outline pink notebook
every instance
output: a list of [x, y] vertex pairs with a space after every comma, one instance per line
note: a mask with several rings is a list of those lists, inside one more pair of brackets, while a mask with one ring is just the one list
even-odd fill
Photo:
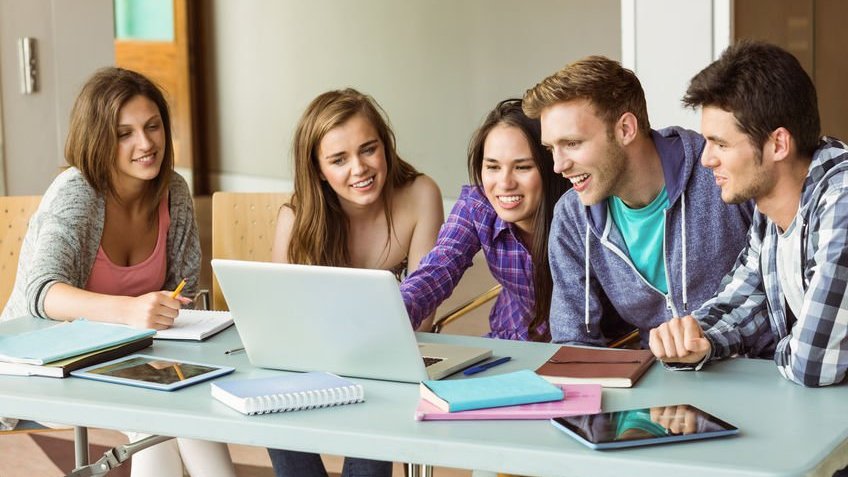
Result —
[[557, 385], [563, 389], [565, 396], [563, 400], [522, 405], [454, 412], [445, 412], [422, 398], [415, 412], [415, 420], [511, 420], [548, 419], [554, 417], [600, 413], [601, 407], [602, 386], [598, 384], [565, 384]]

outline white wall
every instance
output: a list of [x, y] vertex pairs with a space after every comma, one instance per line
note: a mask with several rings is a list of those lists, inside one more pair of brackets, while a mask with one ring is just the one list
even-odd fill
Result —
[[570, 61], [594, 53], [620, 59], [620, 5], [618, 0], [537, 0], [531, 3], [511, 0], [428, 0], [412, 1], [358, 0], [354, 2], [339, 0], [258, 0], [246, 1], [216, 0], [212, 1], [213, 74], [217, 83], [206, 100], [217, 107], [218, 162], [211, 167], [219, 188], [264, 190], [291, 187], [290, 142], [298, 117], [311, 99], [326, 90], [352, 86], [375, 97], [388, 113], [397, 135], [400, 155], [438, 182], [445, 197], [457, 197], [461, 185], [467, 182], [466, 149], [471, 133], [498, 100], [518, 95]]
[[730, 42], [731, 0], [621, 0], [622, 22], [622, 63], [637, 74], [645, 90], [650, 121], [654, 129], [677, 124], [697, 131], [700, 127], [700, 114], [690, 109], [684, 109], [680, 101], [692, 77], [718, 57]]
[[[11, 195], [42, 194], [65, 162], [63, 152], [70, 110], [82, 83], [98, 68], [114, 64], [112, 0], [1, 0], [0, 5], [0, 87], [2, 98], [3, 157], [5, 176], [5, 193]], [[34, 95], [23, 95], [19, 92], [17, 39], [27, 36], [36, 38], [40, 89]]]

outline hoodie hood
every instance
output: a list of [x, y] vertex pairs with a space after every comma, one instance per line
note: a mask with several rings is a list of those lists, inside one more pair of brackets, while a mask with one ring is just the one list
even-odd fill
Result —
[[[651, 136], [661, 162], [666, 190], [670, 209], [679, 201], [681, 214], [680, 226], [681, 248], [680, 272], [681, 284], [680, 300], [684, 314], [688, 312], [687, 239], [686, 235], [686, 200], [685, 187], [699, 161], [705, 142], [701, 135], [679, 127], [670, 127], [659, 131], [651, 130]], [[587, 208], [587, 225], [584, 241], [584, 323], [587, 333], [591, 333], [590, 324], [590, 228], [602, 240], [609, 231], [606, 224], [609, 219], [608, 198]], [[669, 288], [669, 295], [666, 295], [667, 302], [674, 315], [682, 316], [674, 305], [674, 300], [670, 298], [671, 288]], [[626, 247], [618, 247], [623, 256], [627, 256]], [[663, 257], [667, 253], [665, 243], [663, 239]], [[666, 267], [666, 278], [670, 272]]]

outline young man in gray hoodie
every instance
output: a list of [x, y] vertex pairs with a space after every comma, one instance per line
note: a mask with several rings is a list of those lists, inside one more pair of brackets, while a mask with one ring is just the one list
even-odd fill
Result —
[[821, 138], [816, 90], [810, 78], [793, 55], [772, 44], [743, 41], [726, 49], [721, 58], [693, 77], [683, 102], [692, 107], [702, 107], [701, 127], [707, 143], [701, 163], [712, 171], [723, 199], [730, 204], [753, 199], [758, 206], [746, 245], [731, 273], [724, 279], [716, 296], [689, 316], [669, 321], [650, 332], [650, 347], [656, 356], [669, 363], [687, 363], [696, 370], [707, 361], [756, 352], [766, 340], [776, 342], [773, 359], [784, 378], [806, 386], [824, 386], [844, 381], [848, 370], [848, 179], [848, 145], [833, 138]]
[[552, 151], [556, 170], [574, 184], [556, 205], [549, 243], [549, 255], [554, 285], [550, 313], [550, 328], [553, 342], [606, 346], [623, 324], [640, 329], [643, 348], [647, 347], [649, 330], [673, 317], [683, 316], [709, 299], [744, 245], [753, 210], [751, 204], [729, 205], [723, 203], [709, 171], [698, 164], [705, 140], [698, 133], [675, 127], [659, 130], [650, 129], [644, 93], [637, 77], [618, 63], [605, 57], [591, 56], [568, 65], [526, 92], [522, 104], [527, 116], [542, 119], [542, 143]]

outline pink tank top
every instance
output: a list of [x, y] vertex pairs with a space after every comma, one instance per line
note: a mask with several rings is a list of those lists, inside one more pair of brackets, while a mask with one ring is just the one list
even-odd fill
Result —
[[114, 264], [105, 253], [101, 245], [98, 250], [92, 270], [85, 288], [89, 291], [102, 294], [128, 296], [139, 296], [154, 291], [162, 290], [165, 282], [167, 267], [167, 237], [170, 224], [170, 216], [168, 206], [168, 197], [166, 193], [159, 206], [158, 213], [158, 230], [157, 241], [153, 252], [148, 258], [137, 264], [130, 266], [119, 266]]

